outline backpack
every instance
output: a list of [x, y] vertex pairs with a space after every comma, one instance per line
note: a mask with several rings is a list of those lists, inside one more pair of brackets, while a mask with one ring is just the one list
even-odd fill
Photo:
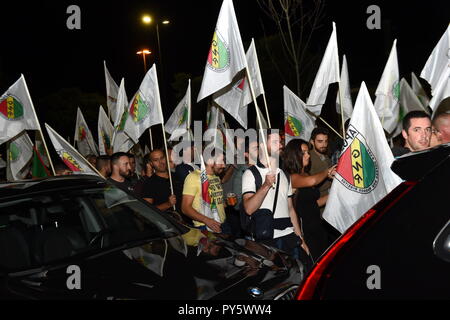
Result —
[[[274, 219], [273, 215], [276, 209], [280, 180], [280, 173], [278, 173], [273, 207], [272, 211], [268, 209], [257, 209], [252, 215], [248, 215], [245, 211], [242, 200], [239, 207], [241, 227], [243, 231], [253, 238], [253, 239], [258, 241], [263, 240], [273, 239], [274, 229], [278, 229], [282, 230], [293, 225], [292, 224], [289, 218], [280, 218]], [[262, 185], [262, 177], [256, 166], [251, 166], [249, 169], [253, 174], [255, 181], [255, 189], [256, 191], [260, 189]], [[289, 184], [290, 180], [290, 175], [286, 174], [286, 172], [282, 170], [286, 177]]]

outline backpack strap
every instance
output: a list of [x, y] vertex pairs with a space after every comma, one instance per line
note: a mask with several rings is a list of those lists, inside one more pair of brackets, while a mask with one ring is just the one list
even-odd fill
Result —
[[259, 171], [255, 165], [252, 166], [248, 168], [252, 173], [254, 177], [255, 181], [255, 193], [261, 188], [262, 184], [262, 177]]

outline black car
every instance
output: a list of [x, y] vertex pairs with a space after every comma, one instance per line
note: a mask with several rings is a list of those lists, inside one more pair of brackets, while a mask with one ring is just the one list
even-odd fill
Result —
[[410, 153], [396, 159], [391, 167], [404, 181], [366, 213], [339, 238], [322, 256], [305, 278], [300, 287], [296, 298], [300, 300], [321, 299], [382, 299], [386, 300], [397, 299], [450, 299], [450, 144], [446, 144], [422, 152]]
[[226, 299], [292, 299], [305, 272], [301, 262], [276, 249], [260, 245], [252, 241], [202, 231], [182, 225], [171, 216], [138, 199], [95, 176], [66, 176], [37, 180], [0, 184], [0, 299], [158, 299], [167, 300]]

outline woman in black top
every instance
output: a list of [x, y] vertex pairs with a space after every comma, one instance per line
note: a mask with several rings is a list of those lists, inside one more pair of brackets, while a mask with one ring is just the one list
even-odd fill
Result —
[[296, 189], [294, 201], [294, 205], [300, 221], [305, 241], [308, 246], [313, 259], [317, 260], [320, 256], [329, 246], [327, 230], [324, 228], [321, 217], [319, 207], [325, 205], [328, 195], [320, 197], [320, 191], [315, 186], [321, 183], [324, 179], [333, 177], [335, 172], [335, 165], [315, 175], [309, 175], [309, 170], [311, 166], [309, 153], [310, 147], [308, 143], [301, 139], [294, 139], [289, 142], [285, 148], [283, 156], [283, 162], [284, 170], [291, 175], [292, 188]]

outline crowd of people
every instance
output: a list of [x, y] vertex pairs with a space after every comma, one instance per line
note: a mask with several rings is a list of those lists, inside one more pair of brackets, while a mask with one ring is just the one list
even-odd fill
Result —
[[[235, 155], [244, 154], [245, 163], [226, 163], [224, 151], [210, 146], [198, 151], [193, 142], [186, 143], [177, 156], [171, 146], [167, 150], [156, 148], [141, 158], [131, 153], [118, 152], [110, 155], [90, 156], [85, 157], [106, 180], [125, 191], [131, 193], [192, 227], [254, 240], [261, 243], [279, 248], [304, 261], [314, 263], [340, 234], [322, 218], [332, 181], [336, 172], [336, 159], [342, 145], [333, 141], [327, 128], [317, 127], [312, 132], [310, 140], [294, 139], [285, 144], [284, 135], [277, 130], [265, 129], [265, 144], [262, 139], [254, 141], [248, 137], [234, 140]], [[450, 112], [441, 113], [432, 120], [426, 112], [412, 111], [403, 118], [402, 143], [391, 148], [395, 157], [450, 142]], [[202, 154], [208, 183], [208, 194], [211, 205], [217, 213], [216, 217], [207, 216], [202, 209], [202, 192], [200, 154]], [[55, 164], [56, 175], [71, 174], [70, 170], [61, 162]], [[140, 162], [141, 173], [136, 171], [137, 162]]]

